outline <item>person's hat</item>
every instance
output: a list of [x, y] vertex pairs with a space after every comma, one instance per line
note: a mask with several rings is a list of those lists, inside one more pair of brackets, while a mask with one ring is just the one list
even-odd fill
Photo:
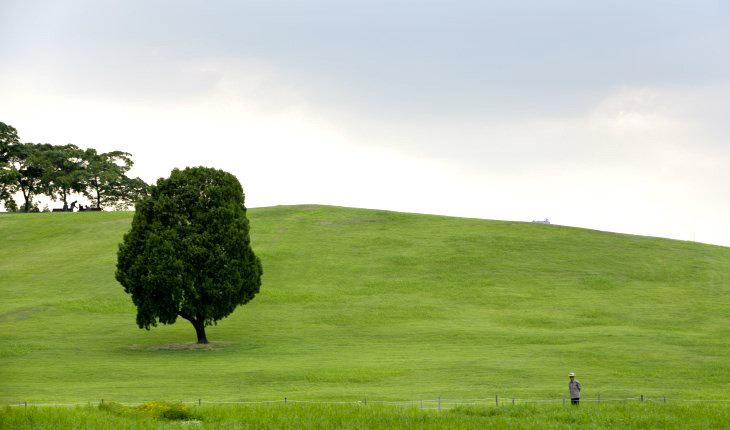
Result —
[[570, 371], [569, 376], [570, 376], [574, 377], [575, 375], [575, 373], [571, 372]]

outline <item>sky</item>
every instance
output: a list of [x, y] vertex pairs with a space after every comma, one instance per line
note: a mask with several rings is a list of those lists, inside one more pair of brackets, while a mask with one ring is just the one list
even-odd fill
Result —
[[730, 246], [730, 3], [726, 0], [553, 0], [475, 1], [337, 0], [197, 1], [175, 0], [0, 0], [0, 120], [17, 128], [21, 141], [130, 152], [136, 165], [130, 173], [152, 183], [176, 167], [204, 165], [235, 173], [245, 189], [247, 207], [293, 204], [323, 204], [515, 221], [549, 220], [554, 224]]

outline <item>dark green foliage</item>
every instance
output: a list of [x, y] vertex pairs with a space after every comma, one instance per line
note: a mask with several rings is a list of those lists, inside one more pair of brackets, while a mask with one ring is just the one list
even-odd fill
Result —
[[4, 163], [8, 161], [8, 150], [11, 145], [19, 143], [19, 139], [18, 137], [17, 130], [13, 127], [2, 122], [0, 122], [0, 163]]
[[9, 212], [18, 212], [19, 210], [19, 206], [18, 208], [17, 204], [14, 199], [8, 196], [6, 201], [5, 202], [6, 211]]
[[83, 192], [86, 197], [96, 202], [96, 207], [101, 207], [113, 205], [122, 208], [133, 206], [136, 201], [147, 195], [149, 186], [139, 178], [130, 178], [125, 175], [134, 164], [131, 159], [131, 154], [120, 151], [113, 151], [100, 154], [94, 149], [90, 148], [85, 151], [83, 155], [84, 168], [86, 176], [85, 187]]
[[42, 154], [43, 156], [40, 161], [43, 169], [42, 184], [44, 193], [50, 196], [53, 200], [60, 199], [64, 204], [64, 208], [68, 208], [68, 201], [69, 197], [72, 192], [81, 192], [84, 188], [84, 184], [85, 174], [82, 163], [83, 150], [72, 144], [62, 146], [48, 146]]
[[233, 174], [211, 168], [197, 167], [183, 170], [174, 169], [168, 179], [160, 178], [152, 188], [150, 195], [137, 204], [131, 230], [127, 233], [119, 247], [116, 277], [137, 307], [137, 323], [139, 327], [148, 329], [158, 323], [173, 324], [179, 316], [190, 321], [196, 329], [199, 343], [208, 343], [203, 328], [229, 315], [237, 306], [249, 302], [259, 290], [262, 265], [250, 246], [249, 229], [242, 187]]
[[[119, 209], [126, 209], [147, 194], [149, 186], [139, 178], [131, 178], [125, 175], [133, 165], [130, 153], [116, 151], [100, 154], [93, 148], [83, 150], [72, 144], [60, 146], [48, 144], [20, 143], [16, 129], [0, 121], [0, 201], [4, 201], [7, 211], [38, 212], [37, 205], [32, 199], [39, 194], [48, 195], [53, 200], [60, 199], [64, 204], [64, 210], [68, 208], [68, 202], [71, 193], [82, 193], [95, 202], [97, 208], [113, 206]], [[20, 191], [25, 203], [19, 208], [12, 196]]]
[[34, 210], [33, 198], [44, 189], [44, 174], [47, 163], [47, 152], [51, 150], [51, 145], [45, 144], [23, 143], [9, 145], [7, 155], [7, 171], [4, 172], [3, 179], [7, 186], [6, 192], [10, 194], [20, 191], [23, 195], [24, 201], [21, 211], [26, 212], [30, 212]]
[[140, 178], [130, 178], [126, 176], [121, 176], [119, 180], [111, 186], [112, 191], [109, 194], [116, 210], [124, 210], [129, 207], [133, 207], [137, 201], [147, 196], [149, 192], [150, 186]]

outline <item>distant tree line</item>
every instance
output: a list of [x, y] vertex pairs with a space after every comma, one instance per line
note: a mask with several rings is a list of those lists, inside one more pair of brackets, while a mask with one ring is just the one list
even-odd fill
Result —
[[[147, 195], [150, 186], [139, 178], [131, 178], [126, 175], [133, 165], [130, 153], [115, 151], [99, 154], [95, 148], [82, 149], [73, 144], [59, 145], [28, 143], [20, 143], [17, 131], [14, 127], [0, 122], [0, 201], [5, 203], [6, 210], [14, 212], [40, 212], [35, 196], [45, 195], [54, 201], [62, 201], [64, 210], [69, 207], [69, 201], [74, 193], [85, 195], [98, 208], [113, 207], [119, 209], [131, 206], [139, 199]], [[13, 197], [18, 194], [22, 194], [23, 200], [19, 206]]]

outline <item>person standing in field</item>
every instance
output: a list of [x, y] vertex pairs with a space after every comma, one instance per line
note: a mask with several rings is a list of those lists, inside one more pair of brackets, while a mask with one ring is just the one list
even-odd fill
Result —
[[571, 401], [571, 405], [578, 405], [580, 400], [581, 385], [580, 382], [575, 379], [575, 373], [571, 372], [569, 375], [570, 380], [569, 385], [569, 389]]

